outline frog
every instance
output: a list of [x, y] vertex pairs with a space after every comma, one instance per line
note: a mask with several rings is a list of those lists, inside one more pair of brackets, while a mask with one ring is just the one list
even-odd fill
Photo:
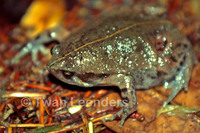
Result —
[[120, 127], [122, 128], [125, 121], [131, 114], [137, 111], [137, 105], [136, 90], [141, 89], [148, 89], [155, 86], [164, 85], [165, 89], [171, 88], [171, 93], [163, 104], [164, 107], [169, 104], [172, 99], [183, 89], [187, 90], [190, 79], [192, 69], [195, 64], [196, 60], [190, 41], [174, 26], [172, 22], [165, 17], [126, 12], [124, 13], [120, 13], [104, 15], [96, 19], [81, 29], [77, 32], [72, 34], [61, 42], [60, 45], [55, 45], [52, 50], [52, 56], [47, 66], [50, 73], [60, 80], [68, 84], [88, 88], [98, 86], [117, 86], [120, 90], [122, 101], [120, 110], [115, 114], [110, 117], [104, 118], [103, 121], [113, 120], [118, 117], [121, 116]]

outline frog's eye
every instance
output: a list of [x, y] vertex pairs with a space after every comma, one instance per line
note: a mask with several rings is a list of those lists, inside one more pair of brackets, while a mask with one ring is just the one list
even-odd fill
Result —
[[64, 74], [66, 76], [70, 76], [72, 74], [69, 72], [65, 71]]
[[51, 54], [54, 55], [56, 54], [57, 56], [60, 52], [60, 46], [59, 45], [55, 45], [51, 50]]
[[73, 72], [65, 71], [63, 70], [62, 72], [64, 77], [68, 79], [69, 79], [75, 74]]
[[161, 40], [155, 40], [155, 47], [158, 52], [160, 52], [164, 51], [167, 45], [167, 40], [168, 39], [164, 38]]

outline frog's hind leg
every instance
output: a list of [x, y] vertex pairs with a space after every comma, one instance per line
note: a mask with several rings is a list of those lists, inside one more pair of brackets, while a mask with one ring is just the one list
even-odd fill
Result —
[[187, 77], [190, 77], [191, 73], [190, 67], [185, 66], [184, 65], [176, 75], [174, 80], [173, 78], [172, 82], [171, 80], [170, 82], [166, 81], [164, 83], [164, 89], [171, 88], [171, 93], [167, 100], [165, 101], [163, 105], [164, 107], [179, 93], [183, 88], [187, 88], [188, 86], [188, 85], [190, 78]]
[[135, 91], [133, 84], [133, 78], [130, 76], [126, 76], [122, 74], [116, 74], [118, 75], [113, 75], [109, 77], [105, 78], [107, 79], [102, 80], [102, 84], [106, 84], [115, 85], [119, 87], [121, 92], [122, 102], [122, 106], [121, 110], [112, 116], [107, 118], [103, 119], [103, 121], [109, 120], [113, 120], [117, 117], [121, 116], [120, 127], [121, 128], [122, 128], [125, 121], [127, 117], [135, 111], [137, 110], [137, 102], [136, 98]]

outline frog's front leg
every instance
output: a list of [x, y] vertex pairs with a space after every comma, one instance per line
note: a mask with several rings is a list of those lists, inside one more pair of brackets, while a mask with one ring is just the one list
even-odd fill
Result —
[[119, 87], [121, 92], [122, 102], [122, 106], [121, 110], [112, 116], [113, 117], [104, 118], [103, 121], [112, 120], [114, 120], [116, 117], [121, 116], [120, 128], [122, 128], [125, 121], [127, 117], [135, 111], [137, 110], [137, 102], [136, 98], [135, 91], [133, 83], [133, 78], [131, 76], [127, 76], [122, 74], [116, 74], [118, 75], [113, 75], [104, 79], [102, 82], [102, 84], [106, 84], [115, 85]]

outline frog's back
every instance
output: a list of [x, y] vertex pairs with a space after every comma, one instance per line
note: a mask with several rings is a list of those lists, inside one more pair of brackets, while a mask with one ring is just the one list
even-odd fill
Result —
[[164, 34], [169, 31], [173, 29], [173, 25], [167, 20], [160, 18], [149, 16], [144, 16], [137, 14], [118, 14], [115, 15], [104, 17], [97, 21], [93, 22], [90, 26], [83, 29], [78, 33], [72, 35], [60, 46], [64, 57], [64, 55], [73, 51], [76, 53], [74, 58], [68, 57], [72, 60], [68, 62], [73, 64], [74, 68], [81, 73], [85, 72], [92, 73], [102, 73], [111, 74], [115, 73], [132, 74], [135, 70], [148, 69], [157, 70], [158, 62], [157, 58], [158, 58], [156, 49], [155, 44], [155, 39], [158, 34]]

